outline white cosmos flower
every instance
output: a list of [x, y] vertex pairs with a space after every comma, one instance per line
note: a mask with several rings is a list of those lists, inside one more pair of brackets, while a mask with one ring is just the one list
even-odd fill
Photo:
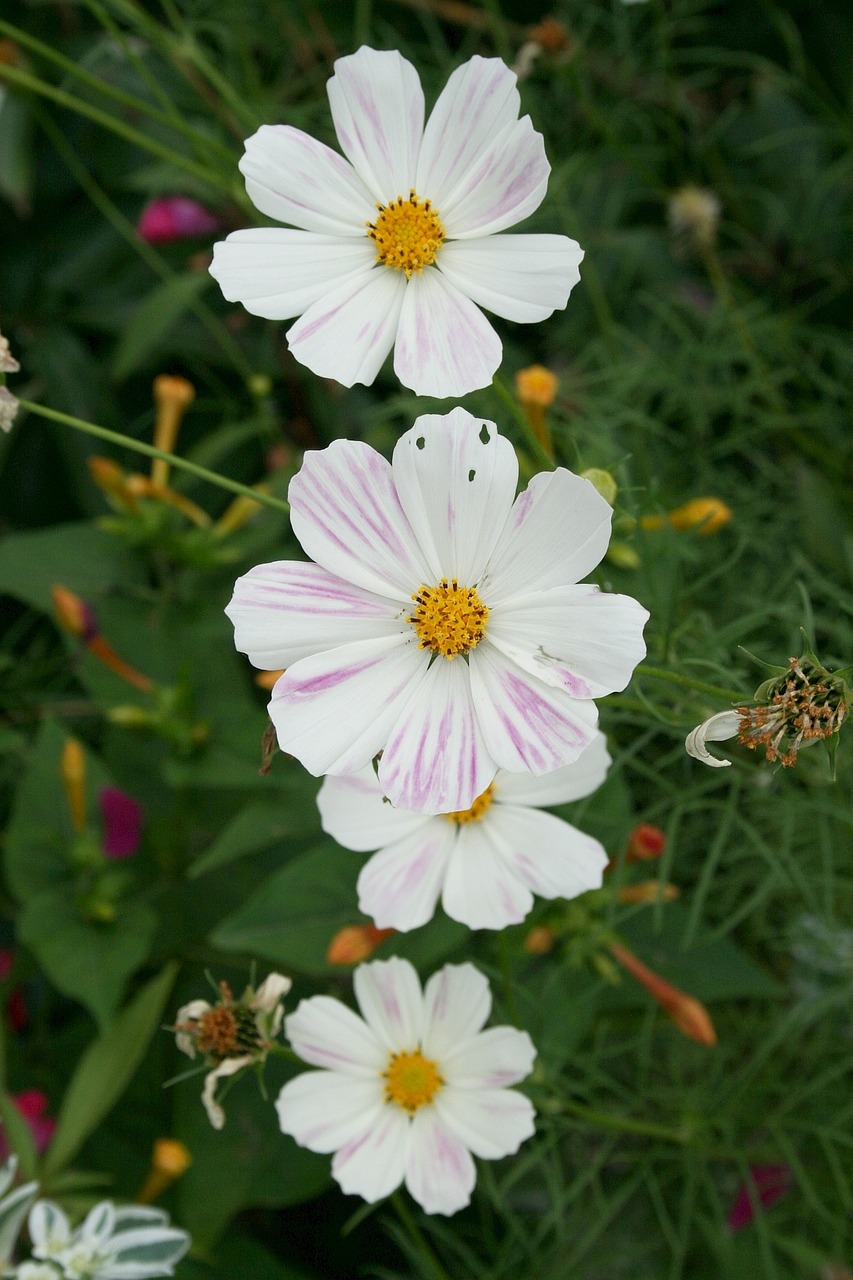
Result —
[[493, 784], [464, 812], [430, 816], [397, 810], [386, 803], [372, 765], [349, 777], [326, 777], [317, 798], [324, 830], [344, 847], [358, 851], [379, 850], [363, 867], [358, 883], [359, 907], [381, 927], [407, 931], [426, 923], [432, 917], [440, 894], [446, 914], [472, 928], [500, 929], [523, 920], [533, 906], [533, 892], [545, 898], [571, 898], [600, 886], [608, 857], [600, 843], [554, 815], [540, 812], [542, 806], [566, 803], [594, 792], [603, 782], [610, 763], [604, 735], [598, 732], [576, 763], [541, 777], [498, 770]]
[[288, 561], [260, 565], [238, 580], [228, 613], [235, 626], [235, 645], [260, 669], [288, 668], [274, 686], [269, 709], [282, 751], [293, 753], [314, 776], [356, 774], [381, 751], [378, 782], [395, 807], [434, 815], [468, 808], [493, 780], [497, 768], [542, 775], [574, 761], [594, 737], [597, 712], [593, 699], [624, 687], [645, 651], [641, 633], [648, 614], [634, 599], [577, 583], [597, 565], [608, 545], [612, 510], [591, 483], [564, 469], [539, 474], [515, 500], [518, 465], [513, 447], [494, 427], [458, 408], [445, 416], [423, 415], [395, 446], [392, 465], [366, 444], [338, 439], [323, 451], [309, 452], [289, 489], [293, 531], [316, 564]]
[[722, 711], [708, 718], [689, 733], [685, 741], [685, 747], [688, 754], [712, 767], [730, 767], [731, 761], [714, 756], [707, 750], [706, 741], [724, 741], [737, 735], [740, 728], [741, 715], [736, 711]]
[[416, 69], [398, 53], [364, 48], [337, 61], [327, 91], [342, 156], [302, 131], [286, 125], [264, 126], [248, 140], [241, 166], [250, 198], [264, 214], [299, 229], [263, 228], [236, 231], [214, 247], [212, 271], [228, 301], [239, 301], [253, 314], [277, 320], [301, 317], [286, 333], [294, 356], [314, 372], [344, 384], [371, 383], [393, 346], [395, 371], [401, 382], [419, 394], [458, 396], [489, 384], [501, 360], [501, 341], [479, 307], [516, 322], [538, 322], [566, 304], [583, 255], [575, 240], [552, 234], [502, 235], [541, 205], [550, 171], [542, 139], [527, 116], [520, 119], [516, 76], [500, 60], [475, 57], [452, 73], [424, 128], [424, 97]]
[[469, 1202], [477, 1174], [471, 1154], [493, 1160], [513, 1153], [534, 1131], [534, 1109], [527, 1098], [505, 1087], [528, 1076], [536, 1053], [528, 1034], [506, 1026], [481, 1031], [490, 1011], [491, 998], [487, 981], [471, 964], [448, 965], [430, 978], [423, 992], [413, 966], [401, 958], [360, 965], [353, 976], [361, 1018], [337, 1000], [323, 995], [304, 1000], [285, 1022], [285, 1031], [297, 1055], [322, 1070], [302, 1074], [284, 1085], [276, 1104], [281, 1128], [303, 1146], [320, 1153], [335, 1153], [331, 1173], [344, 1191], [374, 1202], [392, 1193], [402, 1182], [427, 1213], [453, 1214]]

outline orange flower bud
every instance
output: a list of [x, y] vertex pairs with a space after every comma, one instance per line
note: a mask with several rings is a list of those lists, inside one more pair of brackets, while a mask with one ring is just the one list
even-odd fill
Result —
[[528, 29], [528, 39], [538, 44], [544, 52], [553, 55], [563, 52], [569, 41], [569, 34], [565, 26], [553, 16], [546, 16], [537, 24]]
[[[157, 410], [153, 438], [154, 446], [166, 452], [173, 452], [181, 422], [186, 409], [195, 397], [195, 388], [189, 381], [181, 377], [166, 375], [161, 375], [154, 379], [153, 394]], [[169, 474], [169, 463], [163, 459], [153, 459], [150, 479], [154, 484], [166, 486]]]
[[522, 406], [526, 409], [530, 406], [536, 406], [545, 409], [549, 408], [553, 403], [559, 388], [559, 380], [555, 374], [545, 367], [537, 364], [518, 371], [515, 376], [515, 388], [517, 397]]
[[610, 944], [609, 950], [616, 960], [639, 982], [646, 988], [684, 1035], [706, 1046], [714, 1046], [717, 1042], [717, 1036], [709, 1014], [701, 1002], [681, 991], [643, 964], [629, 949], [616, 942]]
[[136, 1198], [136, 1203], [147, 1204], [155, 1200], [178, 1178], [186, 1171], [192, 1161], [188, 1148], [178, 1140], [165, 1138], [155, 1140], [150, 1170]]
[[129, 491], [127, 474], [117, 463], [110, 459], [99, 456], [93, 456], [86, 461], [93, 480], [98, 486], [116, 505], [133, 511], [137, 505], [133, 494]]
[[127, 489], [132, 498], [147, 497], [167, 504], [180, 511], [199, 527], [208, 528], [212, 522], [210, 516], [193, 501], [166, 485], [156, 483], [144, 475], [132, 474], [127, 477]]
[[88, 643], [98, 635], [98, 624], [93, 610], [87, 602], [60, 584], [55, 584], [51, 589], [52, 598], [57, 619], [62, 626], [73, 635]]
[[[233, 500], [214, 526], [214, 533], [218, 536], [225, 537], [237, 531], [242, 527], [261, 510], [263, 504], [241, 494]], [[258, 490], [265, 493], [269, 492], [268, 486], [262, 484], [257, 486]]]
[[721, 499], [714, 497], [699, 497], [691, 500], [681, 506], [670, 511], [666, 517], [659, 515], [651, 515], [640, 518], [640, 526], [646, 530], [656, 530], [662, 528], [666, 519], [676, 529], [683, 532], [695, 528], [700, 535], [707, 536], [714, 533], [724, 526], [732, 518], [733, 512]]
[[271, 690], [277, 681], [284, 673], [284, 669], [272, 671], [262, 671], [257, 673], [254, 678], [255, 684], [262, 689]]
[[383, 941], [394, 933], [393, 929], [379, 929], [374, 924], [345, 926], [334, 935], [327, 949], [326, 958], [330, 964], [344, 966], [355, 965], [367, 959]]
[[665, 833], [659, 828], [649, 823], [641, 823], [636, 826], [629, 835], [626, 853], [626, 862], [633, 863], [640, 861], [650, 861], [660, 857], [664, 850], [666, 843]]
[[67, 800], [74, 830], [78, 835], [85, 830], [86, 820], [86, 803], [85, 788], [86, 766], [84, 751], [80, 743], [74, 739], [68, 739], [64, 745], [60, 761], [60, 776]]
[[547, 925], [531, 927], [524, 940], [524, 949], [532, 955], [543, 955], [551, 951], [556, 941], [556, 937], [553, 928]]
[[617, 893], [618, 901], [628, 904], [646, 904], [661, 901], [671, 901], [679, 896], [680, 892], [678, 886], [668, 883], [662, 883], [656, 880], [648, 880], [621, 887]]

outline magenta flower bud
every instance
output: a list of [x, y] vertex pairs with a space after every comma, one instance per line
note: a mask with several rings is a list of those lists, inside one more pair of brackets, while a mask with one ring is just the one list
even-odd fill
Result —
[[792, 1181], [791, 1170], [786, 1164], [751, 1165], [750, 1176], [753, 1184], [752, 1197], [745, 1181], [740, 1184], [729, 1214], [727, 1223], [729, 1231], [733, 1233], [740, 1230], [751, 1223], [754, 1218], [753, 1201], [765, 1209], [769, 1208], [790, 1190]]
[[209, 235], [218, 230], [221, 226], [219, 219], [192, 198], [181, 196], [158, 197], [147, 204], [140, 215], [137, 230], [141, 238], [151, 244], [166, 243], [186, 238]]
[[142, 808], [131, 796], [116, 788], [106, 787], [100, 791], [99, 798], [102, 819], [103, 839], [103, 852], [108, 858], [121, 859], [132, 856], [137, 852], [141, 839]]

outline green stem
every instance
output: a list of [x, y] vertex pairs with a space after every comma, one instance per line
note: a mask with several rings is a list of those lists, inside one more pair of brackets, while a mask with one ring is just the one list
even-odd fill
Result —
[[200, 466], [181, 457], [95, 424], [26, 400], [20, 399], [21, 407], [34, 414], [76, 429], [120, 447], [126, 448], [151, 458], [158, 458], [168, 462], [174, 467], [192, 474], [198, 478], [235, 493], [249, 498], [276, 511], [287, 513], [290, 509], [287, 502], [261, 490], [255, 489]]
[[677, 672], [652, 666], [643, 663], [635, 669], [634, 677], [647, 677], [679, 685], [715, 698], [719, 698], [731, 703], [742, 703], [750, 699], [750, 695], [711, 684]]
[[206, 184], [231, 194], [229, 186], [219, 175], [169, 147], [162, 144], [133, 128], [114, 116], [79, 100], [70, 94], [17, 68], [0, 63], [0, 79], [45, 97], [70, 110], [86, 117], [135, 145], [184, 170]]
[[430, 1266], [438, 1280], [450, 1280], [449, 1276], [438, 1260], [421, 1232], [400, 1192], [394, 1192], [390, 1198], [393, 1206], [403, 1226], [416, 1246]]
[[552, 471], [555, 466], [554, 458], [550, 455], [536, 435], [525, 413], [515, 398], [499, 377], [495, 375], [493, 379], [492, 386], [498, 396], [513, 416], [524, 437], [525, 443], [537, 462], [544, 468]]
[[562, 1108], [580, 1119], [586, 1120], [592, 1125], [622, 1132], [661, 1139], [680, 1144], [686, 1143], [690, 1137], [689, 1132], [624, 1116], [616, 1115], [592, 1109], [565, 1099], [560, 1099]]
[[504, 994], [508, 1012], [512, 1022], [517, 1027], [521, 1026], [512, 980], [510, 951], [505, 929], [498, 934], [498, 941], [504, 989]]

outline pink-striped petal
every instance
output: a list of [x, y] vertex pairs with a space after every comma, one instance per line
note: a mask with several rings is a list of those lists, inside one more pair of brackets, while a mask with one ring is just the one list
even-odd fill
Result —
[[494, 424], [477, 417], [458, 407], [446, 415], [424, 415], [397, 441], [392, 460], [394, 482], [404, 511], [433, 574], [433, 584], [443, 577], [457, 578], [461, 585], [472, 586], [479, 581], [514, 501], [519, 466], [511, 442], [498, 434]]
[[530, 1101], [517, 1091], [509, 1089], [495, 1089], [470, 1093], [447, 1087], [436, 1098], [436, 1112], [447, 1129], [476, 1156], [487, 1159], [497, 1159], [515, 1153], [523, 1142], [535, 1133], [535, 1111]]
[[335, 575], [366, 590], [395, 599], [410, 609], [414, 593], [429, 580], [430, 571], [399, 501], [390, 464], [378, 452], [362, 442], [337, 440], [324, 450], [305, 453], [302, 468], [290, 483], [288, 494], [293, 530], [307, 554]]
[[339, 1149], [332, 1162], [332, 1175], [346, 1194], [355, 1194], [372, 1204], [389, 1195], [403, 1182], [409, 1162], [411, 1142], [411, 1127], [407, 1113], [394, 1105], [384, 1105], [374, 1124], [360, 1137], [354, 1139]]
[[418, 159], [416, 186], [418, 193], [431, 201], [440, 211], [465, 181], [470, 170], [497, 135], [517, 121], [520, 107], [515, 74], [498, 58], [487, 59], [476, 55], [452, 73], [434, 106], [425, 129]]
[[393, 636], [389, 640], [356, 642], [293, 664], [275, 684], [269, 709], [281, 749], [294, 755], [314, 775], [352, 773], [366, 766], [385, 744], [391, 730], [427, 673], [423, 655], [402, 637]]
[[540, 807], [569, 803], [591, 794], [603, 784], [612, 761], [608, 752], [604, 734], [596, 730], [592, 741], [575, 762], [545, 775], [537, 776], [525, 773], [510, 773], [501, 769], [496, 776], [494, 787], [495, 800], [501, 805], [506, 804]]
[[395, 348], [394, 369], [401, 382], [417, 394], [439, 397], [461, 396], [490, 384], [501, 360], [502, 350], [500, 339], [483, 313], [438, 270], [429, 266], [419, 275], [412, 275], [405, 290]]
[[284, 1084], [275, 1103], [282, 1132], [291, 1135], [299, 1145], [320, 1153], [330, 1153], [361, 1137], [378, 1121], [384, 1102], [381, 1077], [378, 1073], [372, 1079], [357, 1079], [335, 1071], [311, 1071], [302, 1074]]
[[423, 1049], [425, 1055], [442, 1063], [461, 1042], [465, 1042], [480, 1031], [489, 1016], [492, 1000], [488, 982], [484, 975], [468, 962], [458, 965], [448, 964], [428, 979], [424, 991], [424, 1014]]
[[442, 904], [447, 915], [473, 929], [501, 929], [523, 921], [533, 907], [533, 898], [529, 889], [503, 857], [492, 832], [493, 815], [489, 814], [483, 822], [460, 827], [455, 848], [447, 869], [442, 896]]
[[449, 659], [439, 656], [426, 670], [420, 681], [413, 688], [388, 736], [379, 767], [379, 782], [395, 807], [421, 813], [436, 814], [467, 809], [492, 781], [496, 767], [486, 748], [476, 719], [471, 695], [468, 664], [461, 658]]
[[354, 976], [354, 990], [364, 1020], [389, 1054], [417, 1049], [422, 1036], [424, 1001], [418, 976], [412, 964], [397, 956], [384, 961], [375, 961], [358, 966]]
[[384, 269], [375, 269], [363, 274], [356, 274], [313, 304], [287, 332], [290, 349], [295, 358], [319, 376], [330, 378], [347, 387], [360, 383], [368, 386], [372, 383], [394, 344], [405, 293], [405, 278], [400, 272]]
[[483, 585], [491, 603], [496, 604], [534, 591], [573, 584], [589, 574], [603, 558], [609, 544], [612, 510], [590, 482], [562, 468], [553, 472], [537, 474], [517, 498], [491, 559]]
[[326, 84], [335, 129], [341, 148], [377, 203], [386, 203], [399, 196], [407, 197], [415, 181], [417, 158], [423, 132], [424, 98], [418, 75], [413, 66], [396, 51], [377, 51], [363, 46], [356, 53], [336, 60], [334, 76]]
[[570, 899], [590, 890], [600, 888], [609, 858], [600, 842], [551, 814], [518, 806], [502, 804], [494, 806], [490, 830], [501, 849], [503, 858], [517, 878], [534, 893], [547, 899], [560, 898]]
[[375, 854], [364, 866], [358, 880], [359, 910], [372, 917], [378, 927], [405, 932], [427, 923], [434, 914], [454, 840], [454, 833], [450, 823], [441, 817], [421, 818], [421, 822], [427, 824], [418, 831], [395, 841]]
[[238, 650], [247, 654], [255, 667], [271, 670], [288, 667], [301, 659], [356, 641], [383, 638], [406, 630], [397, 604], [342, 580], [318, 565], [296, 561], [279, 561], [256, 566], [236, 581], [232, 599], [225, 611], [235, 627], [235, 645]]
[[366, 237], [366, 225], [376, 214], [369, 191], [348, 162], [337, 153], [301, 130], [282, 125], [264, 125], [245, 142], [246, 151], [238, 166], [245, 177], [247, 191], [256, 208], [276, 220], [306, 230], [326, 235]]
[[598, 710], [592, 701], [573, 698], [562, 690], [550, 686], [523, 671], [485, 641], [471, 652], [469, 665], [472, 695], [478, 721], [489, 752], [499, 766], [512, 772], [529, 771], [538, 774], [546, 773], [575, 761], [593, 739]]
[[595, 585], [574, 585], [536, 593], [493, 608], [488, 621], [488, 638], [491, 644], [513, 663], [548, 684], [562, 689], [576, 699], [597, 698], [624, 688], [647, 650], [641, 633], [650, 614], [632, 597], [600, 592]]
[[437, 205], [448, 239], [466, 239], [496, 234], [521, 221], [538, 207], [545, 195], [550, 167], [545, 155], [543, 138], [533, 127], [529, 117], [525, 116], [501, 130], [479, 154], [452, 195]]
[[306, 1062], [314, 1066], [342, 1073], [349, 1077], [375, 1080], [386, 1068], [387, 1054], [373, 1030], [359, 1017], [338, 1000], [320, 995], [301, 1001], [294, 1012], [286, 1017], [284, 1023], [286, 1035], [295, 1053]]
[[503, 1025], [465, 1036], [442, 1056], [442, 1070], [447, 1083], [454, 1090], [497, 1090], [520, 1081], [530, 1075], [536, 1055], [536, 1048], [527, 1032]]
[[[385, 798], [373, 766], [369, 765], [362, 770], [348, 776], [326, 777], [317, 796], [322, 828], [344, 847], [359, 852], [365, 852], [383, 848], [399, 841], [425, 833], [432, 820], [423, 815], [395, 809]], [[373, 915], [372, 909], [367, 908], [367, 913]]]
[[442, 273], [458, 290], [487, 311], [516, 322], [537, 322], [548, 318], [553, 312], [566, 306], [570, 292], [580, 279], [579, 265], [584, 255], [577, 242], [564, 235], [499, 235], [447, 242], [442, 248], [437, 264]]
[[332, 292], [361, 280], [365, 283], [375, 263], [375, 253], [369, 240], [320, 234], [283, 228], [254, 228], [236, 231], [215, 245], [210, 270], [227, 300], [240, 303], [252, 314], [275, 320], [287, 319], [299, 315]]
[[435, 1107], [423, 1107], [415, 1114], [411, 1126], [411, 1142], [406, 1173], [406, 1186], [413, 1197], [427, 1213], [449, 1216], [463, 1208], [469, 1203], [476, 1180], [476, 1172], [473, 1160], [466, 1146], [444, 1123]]

